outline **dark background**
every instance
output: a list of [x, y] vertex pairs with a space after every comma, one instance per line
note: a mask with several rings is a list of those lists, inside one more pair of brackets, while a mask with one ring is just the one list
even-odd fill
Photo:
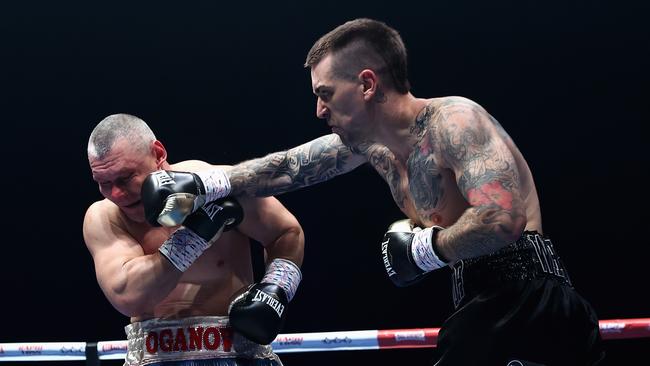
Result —
[[[593, 304], [601, 319], [650, 317], [650, 302], [647, 298], [648, 163], [647, 140], [650, 33], [647, 26], [648, 2], [565, 1], [445, 1], [249, 2], [60, 2], [32, 1], [0, 6], [1, 152], [4, 157], [3, 201], [4, 230], [1, 259], [3, 320], [0, 342], [121, 340], [126, 319], [110, 306], [97, 286], [91, 259], [83, 242], [81, 227], [85, 209], [101, 197], [90, 175], [86, 157], [87, 138], [95, 124], [108, 114], [126, 112], [145, 119], [168, 149], [170, 162], [197, 158], [214, 163], [230, 164], [293, 146], [329, 132], [323, 122], [315, 118], [315, 98], [311, 93], [309, 73], [301, 64], [315, 39], [339, 24], [359, 16], [381, 19], [401, 32], [409, 52], [411, 89], [416, 97], [463, 95], [480, 103], [498, 119], [519, 146], [532, 168], [541, 200], [545, 232], [550, 235], [568, 267], [576, 288]], [[333, 181], [278, 197], [298, 217], [306, 233], [304, 280], [292, 304], [284, 333], [440, 326], [452, 309], [448, 271], [435, 274], [425, 283], [403, 289], [392, 287], [385, 274], [377, 247], [388, 224], [402, 216], [392, 201], [387, 185], [367, 166]], [[335, 352], [283, 355], [285, 365], [405, 364], [425, 364], [432, 356], [432, 350]], [[648, 339], [607, 342], [611, 365], [647, 355]]]

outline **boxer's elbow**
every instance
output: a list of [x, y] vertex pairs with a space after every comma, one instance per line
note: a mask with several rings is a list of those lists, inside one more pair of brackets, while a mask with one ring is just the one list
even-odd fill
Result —
[[114, 308], [125, 316], [132, 317], [138, 316], [147, 312], [151, 307], [145, 297], [132, 295], [133, 294], [121, 294], [117, 295], [112, 295], [109, 299]]
[[520, 238], [524, 231], [527, 223], [527, 219], [523, 211], [515, 210], [516, 211], [503, 212], [496, 221], [494, 226], [496, 234], [500, 237], [505, 245], [508, 245], [514, 242]]
[[115, 309], [126, 316], [133, 317], [147, 312], [153, 306], [149, 303], [152, 296], [136, 291], [128, 286], [128, 280], [125, 278], [116, 278], [105, 292], [108, 299]]
[[477, 207], [473, 209], [480, 224], [479, 225], [495, 239], [495, 243], [500, 243], [500, 247], [508, 245], [516, 240], [520, 237], [524, 230], [527, 222], [524, 209], [517, 207], [510, 209], [505, 209], [491, 205], [489, 206]]
[[290, 260], [298, 266], [302, 265], [304, 254], [304, 233], [300, 225], [296, 224], [288, 227], [269, 245], [266, 248], [270, 258], [284, 258]]
[[301, 267], [304, 255], [304, 233], [300, 225], [296, 225], [291, 227], [286, 230], [283, 236], [286, 243], [288, 257], [296, 264]]

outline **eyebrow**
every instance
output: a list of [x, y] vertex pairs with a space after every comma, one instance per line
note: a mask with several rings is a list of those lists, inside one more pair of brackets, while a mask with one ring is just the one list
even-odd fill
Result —
[[117, 178], [113, 180], [105, 180], [97, 179], [96, 175], [93, 174], [92, 177], [93, 181], [97, 182], [98, 183], [103, 183], [112, 182], [116, 180], [123, 179], [128, 177], [135, 173], [135, 170], [130, 168], [122, 168], [115, 172], [117, 176]]
[[323, 85], [318, 85], [314, 90], [314, 94], [319, 94], [325, 90], [323, 89], [327, 89], [330, 87]]
[[93, 176], [92, 180], [97, 183], [99, 184], [103, 184], [111, 182], [107, 180], [102, 180], [97, 178], [94, 176]]

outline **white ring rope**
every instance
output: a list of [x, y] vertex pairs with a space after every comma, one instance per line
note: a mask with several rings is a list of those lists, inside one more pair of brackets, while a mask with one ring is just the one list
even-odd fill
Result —
[[[346, 331], [280, 334], [272, 344], [274, 351], [280, 353], [382, 349], [407, 348], [432, 348], [436, 346], [439, 328], [414, 328], [408, 329]], [[0, 362], [7, 361], [52, 361], [85, 360], [87, 347], [94, 347], [95, 343], [81, 342], [24, 342], [20, 343], [0, 343]], [[638, 318], [636, 319], [621, 319], [603, 320], [599, 322], [601, 335], [604, 340], [617, 339], [650, 338], [650, 318]], [[127, 341], [102, 341], [96, 343], [97, 354], [100, 360], [124, 359], [127, 347]]]

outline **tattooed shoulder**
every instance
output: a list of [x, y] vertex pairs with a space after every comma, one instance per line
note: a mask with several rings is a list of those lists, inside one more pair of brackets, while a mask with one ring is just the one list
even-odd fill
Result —
[[[456, 172], [459, 188], [468, 196], [477, 189], [486, 189], [503, 188], [503, 192], [499, 193], [506, 197], [505, 192], [511, 192], [517, 189], [519, 180], [517, 168], [511, 152], [498, 134], [498, 128], [491, 117], [483, 108], [476, 104], [467, 104], [450, 108], [445, 111], [445, 117], [438, 134], [443, 158]], [[467, 197], [472, 204], [479, 202], [472, 202], [472, 197]]]

